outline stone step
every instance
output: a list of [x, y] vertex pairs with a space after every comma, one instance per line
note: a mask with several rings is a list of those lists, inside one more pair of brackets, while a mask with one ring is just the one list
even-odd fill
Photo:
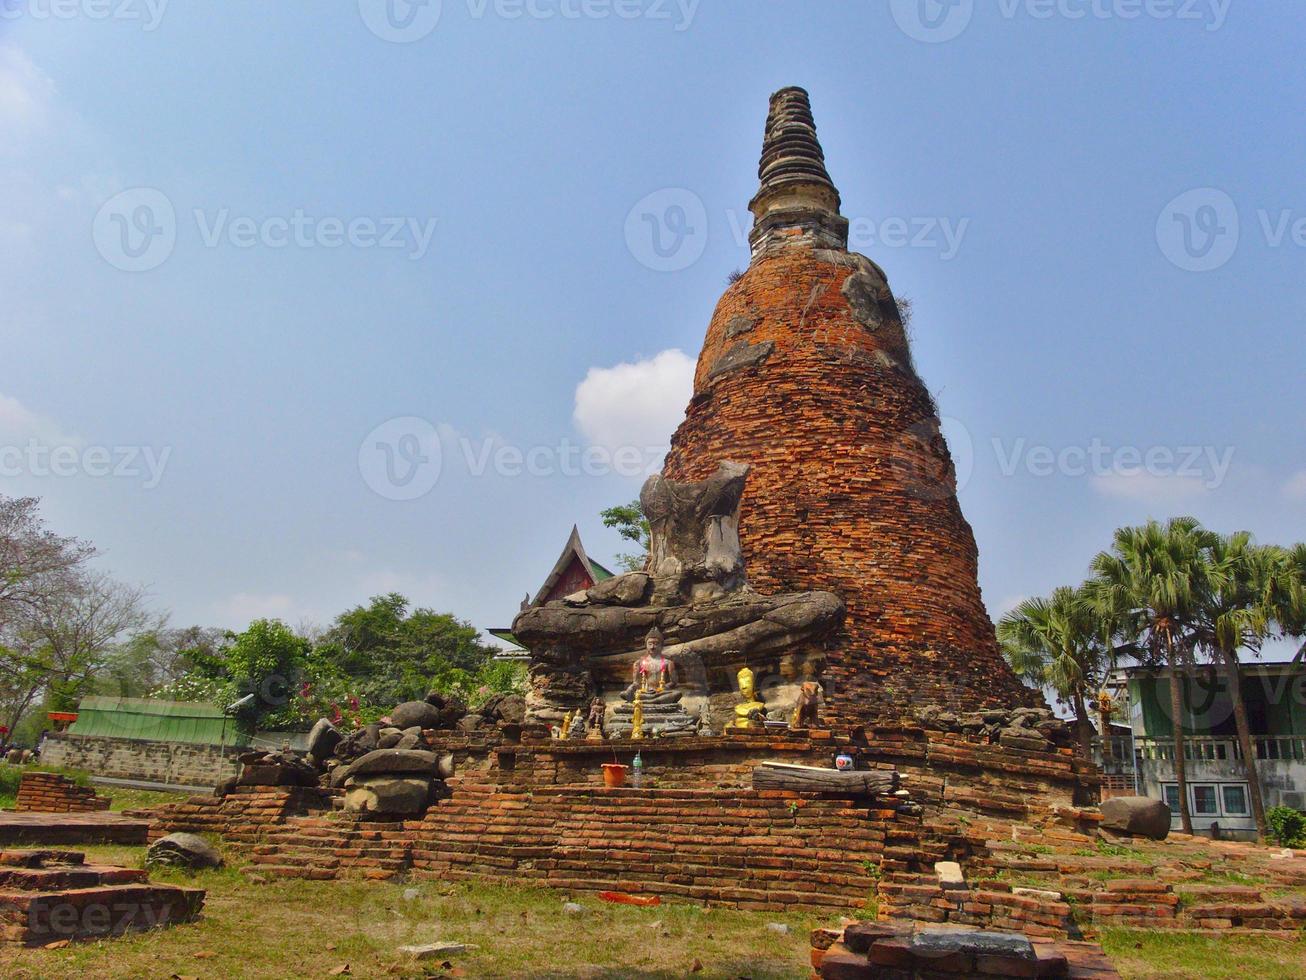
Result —
[[84, 889], [110, 885], [134, 884], [148, 881], [148, 874], [144, 870], [95, 865], [76, 865], [67, 867], [21, 868], [0, 866], [0, 890], [13, 891], [51, 892], [72, 889]]
[[10, 890], [0, 890], [0, 937], [4, 942], [27, 945], [42, 945], [62, 940], [82, 940], [146, 930], [193, 920], [201, 909], [205, 894], [204, 890], [170, 885], [139, 883], [42, 892]]

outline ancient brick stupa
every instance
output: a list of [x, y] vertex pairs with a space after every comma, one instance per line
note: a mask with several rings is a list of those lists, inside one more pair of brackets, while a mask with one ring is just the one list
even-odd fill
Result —
[[772, 95], [759, 170], [761, 186], [752, 201], [751, 264], [717, 303], [697, 365], [693, 397], [666, 462], [665, 476], [678, 480], [704, 479], [725, 459], [752, 465], [738, 526], [752, 584], [765, 591], [826, 590], [845, 599], [846, 625], [827, 653], [831, 716], [844, 722], [900, 718], [925, 705], [964, 710], [1040, 703], [1004, 663], [979, 592], [975, 538], [958, 505], [952, 460], [940, 431], [937, 408], [915, 369], [897, 302], [879, 265], [847, 249], [848, 222], [840, 213], [840, 196], [828, 174], [805, 90], [787, 87]]

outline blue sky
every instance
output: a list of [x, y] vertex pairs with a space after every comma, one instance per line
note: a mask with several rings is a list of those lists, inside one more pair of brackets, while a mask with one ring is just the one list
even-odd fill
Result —
[[175, 622], [239, 627], [259, 614], [318, 621], [391, 588], [485, 626], [505, 624], [550, 566], [574, 521], [600, 561], [623, 549], [597, 512], [631, 497], [682, 413], [693, 359], [728, 272], [747, 264], [746, 231], [768, 93], [785, 84], [806, 86], [855, 242], [914, 304], [915, 359], [946, 416], [991, 612], [1080, 577], [1117, 525], [1183, 512], [1275, 542], [1306, 539], [1304, 268], [1306, 264], [1306, 138], [1300, 125], [1306, 8], [1241, 0], [1068, 0], [767, 2], [628, 0], [451, 0], [419, 7], [374, 0], [197, 3], [178, 0], [0, 0], [0, 493], [41, 495], [50, 524], [98, 543], [104, 568], [148, 586]]

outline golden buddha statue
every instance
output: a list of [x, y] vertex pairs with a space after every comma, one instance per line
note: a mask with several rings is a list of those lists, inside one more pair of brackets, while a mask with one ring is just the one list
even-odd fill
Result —
[[746, 665], [737, 673], [741, 702], [735, 708], [735, 719], [725, 727], [727, 731], [739, 731], [760, 729], [765, 728], [766, 704], [757, 698], [755, 687], [755, 675]]
[[644, 738], [643, 724], [643, 691], [637, 691], [635, 696], [632, 717], [632, 729], [630, 739], [640, 739]]

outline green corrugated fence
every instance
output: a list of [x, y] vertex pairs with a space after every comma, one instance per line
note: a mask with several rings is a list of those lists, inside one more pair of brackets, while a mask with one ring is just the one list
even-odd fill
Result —
[[70, 734], [79, 736], [124, 738], [168, 742], [220, 745], [247, 745], [248, 737], [238, 732], [234, 720], [213, 704], [193, 702], [177, 702], [146, 699], [93, 696], [83, 698], [78, 709], [78, 717], [68, 730]]

